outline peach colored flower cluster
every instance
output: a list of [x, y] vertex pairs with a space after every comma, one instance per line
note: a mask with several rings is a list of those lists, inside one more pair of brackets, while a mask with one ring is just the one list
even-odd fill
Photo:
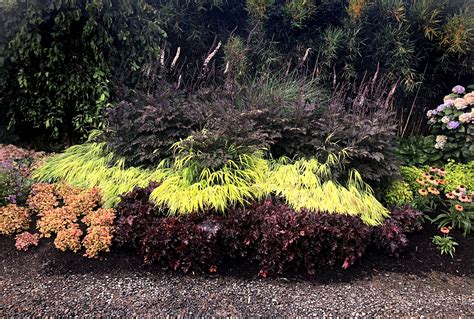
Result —
[[30, 213], [28, 208], [21, 207], [14, 204], [10, 204], [0, 208], [0, 234], [10, 235], [29, 228], [30, 217]]
[[83, 222], [88, 225], [87, 234], [84, 238], [82, 243], [86, 249], [84, 256], [91, 258], [95, 257], [102, 251], [108, 252], [112, 243], [113, 233], [114, 230], [113, 225], [115, 218], [115, 211], [112, 209], [99, 209], [96, 211], [91, 212], [83, 218]]
[[74, 223], [63, 229], [58, 232], [56, 237], [54, 241], [55, 247], [62, 251], [70, 250], [76, 252], [81, 249], [81, 237], [83, 233], [80, 229], [78, 224]]
[[33, 234], [29, 232], [23, 232], [15, 237], [15, 246], [18, 250], [22, 250], [24, 251], [28, 250], [31, 246], [37, 246], [39, 242], [39, 238], [38, 234]]

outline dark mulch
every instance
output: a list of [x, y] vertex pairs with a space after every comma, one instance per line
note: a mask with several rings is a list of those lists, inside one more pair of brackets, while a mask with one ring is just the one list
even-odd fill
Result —
[[472, 316], [474, 282], [473, 274], [474, 256], [474, 237], [454, 236], [460, 244], [454, 257], [440, 256], [430, 241], [437, 229], [428, 223], [424, 230], [410, 236], [410, 246], [400, 258], [385, 256], [371, 249], [359, 263], [347, 270], [339, 268], [321, 270], [313, 279], [301, 274], [294, 274], [289, 278], [263, 279], [257, 278], [258, 269], [253, 265], [233, 262], [219, 268], [218, 274], [175, 274], [149, 266], [144, 266], [141, 259], [132, 251], [117, 249], [103, 256], [101, 260], [90, 260], [73, 253], [63, 253], [55, 249], [51, 242], [45, 242], [27, 252], [17, 252], [12, 238], [0, 237], [1, 280], [0, 316], [17, 315], [116, 315], [120, 316], [141, 315], [154, 315], [277, 316], [310, 315], [453, 315]]

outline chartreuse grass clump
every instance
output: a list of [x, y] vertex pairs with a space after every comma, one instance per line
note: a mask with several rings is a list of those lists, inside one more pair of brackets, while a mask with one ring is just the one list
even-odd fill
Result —
[[315, 159], [302, 159], [292, 162], [285, 159], [273, 162], [267, 183], [272, 192], [286, 200], [288, 204], [298, 211], [305, 208], [309, 211], [335, 213], [358, 216], [365, 223], [372, 226], [381, 224], [390, 212], [374, 197], [372, 189], [363, 181], [361, 176], [355, 169], [351, 172], [344, 187], [334, 179], [331, 169], [340, 162], [336, 155], [329, 155], [328, 159], [324, 164]]
[[105, 208], [114, 207], [120, 200], [119, 195], [131, 191], [135, 186], [144, 187], [151, 181], [159, 181], [163, 180], [167, 173], [163, 163], [154, 169], [145, 169], [132, 167], [126, 168], [124, 159], [115, 159], [113, 152], [108, 151], [105, 143], [95, 143], [89, 142], [84, 144], [72, 146], [62, 153], [54, 155], [44, 160], [43, 164], [34, 170], [32, 177], [38, 181], [51, 183], [63, 181], [77, 187], [88, 189], [94, 187], [98, 187], [101, 191]]
[[235, 159], [230, 159], [223, 165], [216, 169], [210, 169], [201, 165], [199, 161], [194, 160], [195, 154], [191, 153], [186, 156], [178, 157], [174, 163], [171, 174], [151, 193], [150, 199], [157, 204], [167, 206], [171, 214], [184, 214], [193, 213], [209, 209], [213, 209], [220, 212], [225, 212], [225, 210], [238, 204], [244, 205], [268, 195], [268, 191], [265, 187], [265, 180], [268, 174], [268, 163], [263, 157], [263, 152], [257, 152], [250, 154], [240, 154]]
[[199, 155], [192, 152], [178, 154], [171, 165], [166, 165], [164, 161], [154, 169], [148, 169], [132, 167], [126, 168], [122, 159], [115, 159], [113, 154], [107, 150], [105, 143], [88, 143], [70, 147], [63, 153], [52, 156], [33, 172], [33, 178], [43, 182], [58, 182], [63, 181], [75, 186], [85, 188], [97, 187], [101, 190], [105, 207], [115, 207], [120, 200], [119, 195], [129, 192], [135, 187], [145, 187], [152, 181], [161, 183], [150, 194], [150, 200], [157, 205], [164, 207], [173, 215], [180, 215], [212, 210], [222, 213], [237, 205], [243, 205], [268, 197], [276, 195], [286, 201], [296, 211], [304, 209], [315, 212], [336, 213], [357, 216], [368, 225], [379, 225], [390, 214], [375, 197], [370, 187], [364, 182], [358, 172], [352, 171], [344, 185], [336, 181], [330, 169], [340, 162], [337, 156], [331, 155], [324, 164], [315, 159], [301, 159], [294, 161], [283, 159], [277, 161], [265, 159], [263, 150], [247, 154], [238, 154], [217, 167], [211, 169], [198, 159]]

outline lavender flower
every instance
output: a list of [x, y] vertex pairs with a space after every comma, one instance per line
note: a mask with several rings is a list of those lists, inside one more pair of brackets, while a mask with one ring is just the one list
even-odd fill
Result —
[[457, 86], [453, 87], [452, 92], [457, 94], [461, 94], [465, 93], [465, 89], [464, 87], [460, 85], [455, 85]]
[[460, 123], [457, 121], [450, 121], [448, 124], [448, 128], [451, 129], [455, 129], [459, 127]]
[[448, 106], [447, 104], [443, 104], [439, 105], [436, 109], [437, 112], [441, 112], [445, 110]]

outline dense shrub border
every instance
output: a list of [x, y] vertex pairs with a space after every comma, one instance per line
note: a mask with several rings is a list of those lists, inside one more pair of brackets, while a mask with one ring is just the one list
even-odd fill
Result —
[[195, 214], [178, 217], [168, 216], [148, 201], [149, 195], [157, 184], [144, 188], [136, 188], [131, 192], [123, 196], [117, 208], [117, 219], [115, 239], [120, 246], [130, 246], [136, 248], [146, 263], [155, 263], [166, 269], [185, 272], [192, 271], [207, 271], [214, 272], [226, 260], [239, 257], [258, 264], [260, 269], [259, 275], [263, 277], [270, 275], [282, 275], [291, 270], [301, 269], [312, 275], [321, 267], [339, 265], [347, 269], [357, 260], [361, 258], [368, 246], [373, 245], [390, 254], [397, 254], [409, 243], [405, 234], [421, 228], [422, 213], [407, 206], [393, 210], [393, 216], [380, 226], [372, 227], [365, 225], [360, 218], [338, 214], [318, 213], [311, 213], [305, 210], [298, 213], [276, 199], [269, 199], [241, 208], [230, 209], [224, 216], [210, 211], [203, 214]]

